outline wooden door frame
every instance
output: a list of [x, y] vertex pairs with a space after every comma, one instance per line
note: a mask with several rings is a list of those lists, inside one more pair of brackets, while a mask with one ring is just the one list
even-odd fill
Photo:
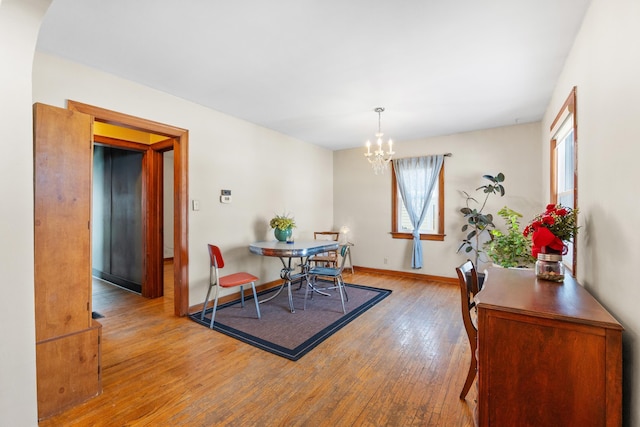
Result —
[[[188, 130], [140, 118], [75, 101], [67, 100], [67, 106], [69, 110], [81, 112], [90, 115], [96, 121], [145, 132], [166, 136], [172, 141], [174, 156], [174, 312], [176, 316], [185, 316], [188, 312], [189, 303], [188, 290]], [[145, 252], [145, 260], [149, 261], [149, 269], [155, 268], [156, 272], [151, 272], [151, 277], [157, 277], [162, 264], [162, 252], [153, 246], [163, 247], [149, 231], [145, 231], [145, 241], [149, 238], [150, 244]], [[172, 148], [164, 142], [150, 145], [149, 160], [146, 167], [157, 171], [162, 165], [162, 153]], [[147, 206], [151, 209], [145, 209], [145, 224], [153, 215], [152, 222], [157, 220], [152, 211], [159, 210], [161, 206]], [[154, 181], [148, 183], [152, 188], [158, 185], [157, 178], [158, 174], [154, 174]], [[160, 263], [156, 266], [155, 258], [159, 255], [155, 252], [160, 254]], [[148, 224], [158, 228], [161, 224]]]

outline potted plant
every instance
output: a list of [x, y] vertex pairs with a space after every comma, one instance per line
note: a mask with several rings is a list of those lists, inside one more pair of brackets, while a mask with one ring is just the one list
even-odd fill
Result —
[[548, 204], [546, 208], [545, 212], [536, 216], [525, 228], [523, 232], [524, 236], [532, 235], [532, 255], [536, 256], [540, 253], [549, 253], [566, 254], [567, 249], [565, 242], [571, 242], [578, 233], [577, 218], [578, 210], [563, 206], [559, 204]]
[[286, 214], [281, 215], [277, 215], [270, 220], [270, 225], [274, 230], [274, 234], [277, 240], [282, 241], [286, 241], [290, 240], [292, 233], [292, 229], [296, 226], [294, 218]]
[[535, 258], [530, 254], [531, 240], [528, 236], [523, 235], [520, 229], [519, 219], [523, 217], [521, 214], [505, 206], [498, 213], [504, 220], [507, 228], [506, 232], [496, 229], [490, 230], [491, 240], [485, 242], [484, 247], [489, 258], [496, 264], [505, 268], [522, 267], [532, 267], [535, 262]]
[[[484, 199], [481, 204], [467, 192], [463, 192], [466, 198], [464, 207], [460, 210], [466, 222], [461, 229], [466, 234], [462, 242], [457, 251], [459, 252], [464, 249], [465, 254], [473, 254], [474, 267], [478, 268], [478, 263], [481, 253], [483, 253], [481, 239], [490, 238], [489, 231], [495, 228], [492, 214], [484, 212], [488, 198], [493, 194], [497, 194], [501, 197], [505, 195], [505, 190], [502, 184], [505, 178], [504, 173], [499, 173], [495, 176], [489, 175], [483, 175], [483, 178], [489, 181], [489, 183], [476, 188], [476, 192], [481, 190], [484, 195]], [[471, 207], [475, 205], [480, 207]]]
[[564, 266], [562, 258], [569, 251], [566, 242], [573, 242], [578, 232], [577, 218], [578, 210], [558, 204], [548, 204], [544, 212], [536, 216], [525, 228], [523, 232], [524, 237], [531, 235], [532, 244], [531, 248], [532, 254], [537, 260], [535, 266], [536, 275], [538, 279], [559, 282], [564, 281]]

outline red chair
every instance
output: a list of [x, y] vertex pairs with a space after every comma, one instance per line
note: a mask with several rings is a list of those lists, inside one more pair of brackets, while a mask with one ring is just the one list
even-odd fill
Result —
[[241, 303], [244, 308], [244, 285], [251, 284], [258, 320], [261, 316], [256, 292], [255, 283], [259, 278], [246, 272], [240, 272], [220, 277], [219, 269], [224, 268], [224, 261], [219, 247], [209, 244], [210, 264], [210, 283], [204, 303], [201, 315], [201, 320], [204, 320], [205, 313], [210, 294], [212, 288], [215, 287], [215, 293], [213, 310], [211, 316], [210, 328], [213, 328], [219, 295], [219, 288], [230, 288], [240, 286]]

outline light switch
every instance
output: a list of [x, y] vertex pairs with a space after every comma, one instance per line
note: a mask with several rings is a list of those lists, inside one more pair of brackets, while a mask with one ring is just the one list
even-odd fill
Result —
[[192, 207], [193, 211], [199, 211], [200, 209], [200, 204], [199, 200], [193, 199], [192, 202]]

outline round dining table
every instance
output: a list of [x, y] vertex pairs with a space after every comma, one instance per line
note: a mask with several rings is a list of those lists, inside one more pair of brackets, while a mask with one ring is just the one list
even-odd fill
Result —
[[[273, 257], [279, 258], [282, 263], [282, 268], [280, 273], [283, 283], [275, 294], [258, 302], [263, 303], [271, 300], [278, 296], [286, 285], [287, 289], [290, 309], [291, 313], [295, 313], [291, 288], [291, 284], [296, 281], [306, 279], [309, 268], [309, 259], [318, 254], [338, 249], [339, 245], [338, 241], [326, 240], [309, 240], [307, 241], [297, 241], [291, 242], [269, 241], [256, 242], [249, 245], [250, 252], [257, 255]], [[300, 265], [292, 267], [292, 260], [299, 258], [301, 260]], [[300, 271], [294, 272], [298, 266]]]

